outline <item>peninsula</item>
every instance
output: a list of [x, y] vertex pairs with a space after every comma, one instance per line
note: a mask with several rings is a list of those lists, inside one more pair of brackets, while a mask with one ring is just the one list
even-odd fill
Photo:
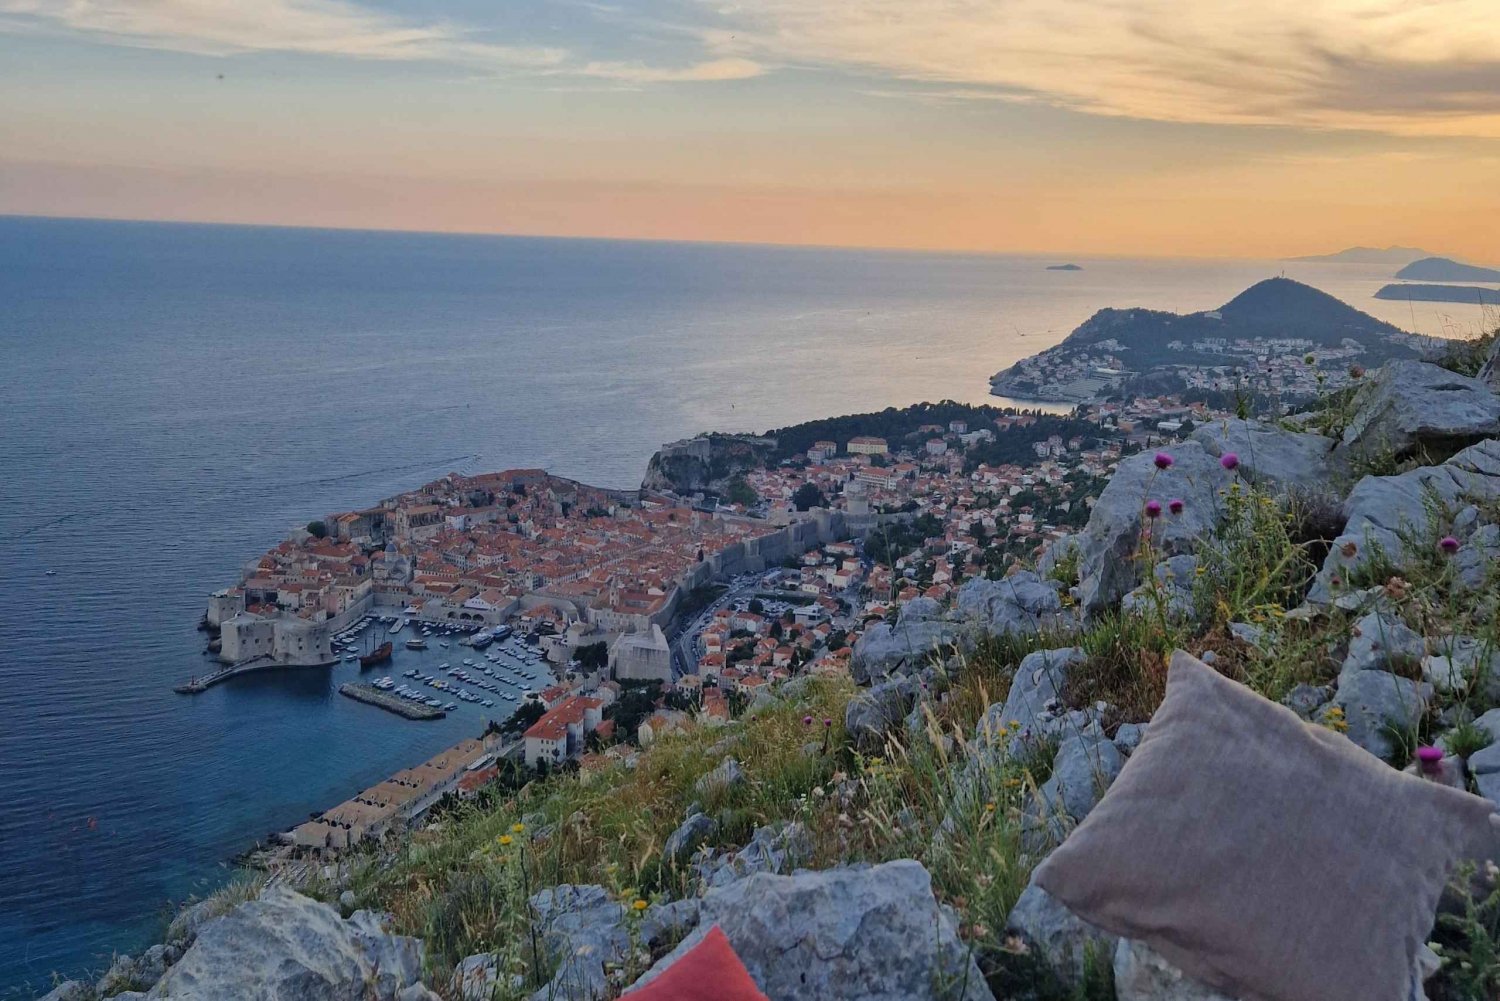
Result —
[[1076, 403], [1167, 392], [1243, 391], [1300, 399], [1349, 382], [1351, 366], [1373, 367], [1392, 359], [1416, 358], [1425, 342], [1309, 286], [1284, 278], [1272, 278], [1254, 285], [1218, 309], [1186, 314], [1140, 309], [1102, 309], [1055, 346], [991, 377], [991, 390], [996, 396]]
[[1395, 278], [1403, 280], [1441, 282], [1479, 282], [1500, 283], [1500, 270], [1468, 264], [1441, 257], [1429, 257], [1409, 264], [1396, 273]]
[[1490, 306], [1500, 305], [1500, 288], [1488, 288], [1477, 285], [1460, 285], [1399, 282], [1385, 285], [1375, 293], [1374, 298], [1386, 300], [1476, 304]]

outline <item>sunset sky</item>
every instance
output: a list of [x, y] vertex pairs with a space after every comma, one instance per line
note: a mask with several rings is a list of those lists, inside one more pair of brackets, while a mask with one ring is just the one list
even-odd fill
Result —
[[1500, 265], [1500, 0], [648, 0], [620, 3], [525, 0], [0, 0], [0, 213], [569, 235], [1143, 255], [1281, 256], [1400, 242]]

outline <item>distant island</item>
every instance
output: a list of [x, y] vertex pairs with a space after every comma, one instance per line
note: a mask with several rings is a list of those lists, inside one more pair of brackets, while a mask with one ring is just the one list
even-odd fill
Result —
[[1489, 305], [1500, 305], [1500, 290], [1469, 285], [1406, 283], [1389, 283], [1375, 293], [1375, 298], [1386, 300], [1436, 302]]
[[1471, 265], [1441, 257], [1428, 257], [1409, 264], [1396, 273], [1395, 278], [1416, 281], [1441, 282], [1500, 282], [1500, 270]]
[[991, 393], [1005, 397], [1076, 403], [1173, 392], [1249, 391], [1284, 398], [1306, 397], [1343, 384], [1355, 364], [1372, 368], [1392, 358], [1418, 358], [1423, 340], [1360, 311], [1315, 288], [1286, 278], [1272, 278], [1253, 285], [1219, 309], [1183, 315], [1144, 308], [1100, 310], [1055, 347], [1022, 361], [991, 378]]
[[1054, 265], [1047, 266], [1046, 270], [1053, 271], [1080, 271], [1084, 269], [1080, 266], [1072, 263], [1066, 263], [1068, 264]]
[[1285, 259], [1294, 262], [1309, 262], [1381, 265], [1399, 267], [1420, 259], [1432, 256], [1429, 252], [1418, 248], [1392, 246], [1386, 248], [1354, 247], [1330, 254], [1293, 257]]

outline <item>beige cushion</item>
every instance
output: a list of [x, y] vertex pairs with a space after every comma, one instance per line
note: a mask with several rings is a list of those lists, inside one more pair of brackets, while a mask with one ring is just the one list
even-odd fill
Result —
[[1400, 773], [1331, 731], [1310, 724], [1180, 651], [1171, 661], [1166, 694], [1140, 745], [1097, 807], [1037, 871], [1035, 881], [1086, 920], [1118, 935], [1144, 941], [1189, 975], [1222, 993], [1248, 1001], [1398, 1001], [1406, 997], [1416, 954], [1432, 928], [1439, 895], [1453, 864], [1493, 846], [1487, 800]]

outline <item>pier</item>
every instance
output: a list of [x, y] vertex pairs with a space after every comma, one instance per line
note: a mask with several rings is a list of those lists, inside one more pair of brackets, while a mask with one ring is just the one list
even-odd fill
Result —
[[198, 694], [219, 683], [234, 677], [254, 671], [289, 666], [280, 663], [269, 657], [260, 657], [255, 659], [221, 667], [205, 675], [194, 677], [187, 682], [173, 687], [174, 692], [181, 694]]
[[340, 685], [339, 690], [341, 694], [352, 699], [384, 709], [408, 719], [419, 720], [428, 720], [444, 718], [447, 712], [429, 706], [412, 702], [390, 694], [367, 684], [348, 682]]

